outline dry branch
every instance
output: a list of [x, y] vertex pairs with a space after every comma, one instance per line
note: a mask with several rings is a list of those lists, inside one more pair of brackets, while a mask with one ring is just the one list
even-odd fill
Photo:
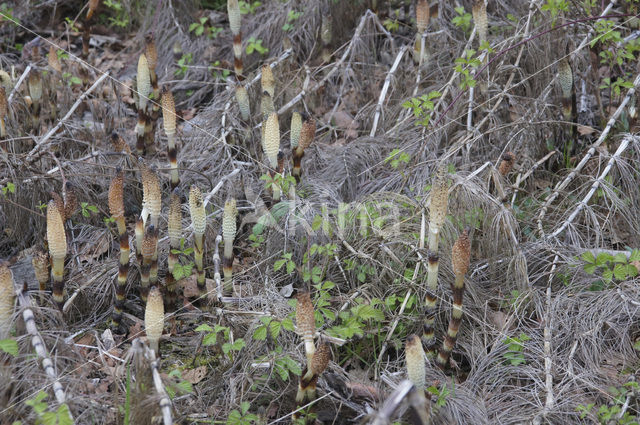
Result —
[[406, 51], [407, 51], [410, 46], [406, 45], [401, 48], [396, 57], [385, 79], [385, 81], [379, 97], [375, 112], [372, 128], [370, 133], [370, 137], [374, 137], [377, 129], [378, 124], [382, 111], [383, 106], [386, 96], [388, 90], [392, 79]]

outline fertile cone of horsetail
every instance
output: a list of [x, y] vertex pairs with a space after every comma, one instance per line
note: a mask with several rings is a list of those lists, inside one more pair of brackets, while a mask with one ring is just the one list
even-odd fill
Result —
[[263, 149], [272, 170], [277, 170], [277, 163], [278, 153], [280, 149], [280, 131], [277, 113], [273, 112], [268, 117], [264, 126], [264, 132]]
[[268, 119], [269, 115], [275, 112], [275, 108], [272, 96], [266, 91], [263, 92], [261, 99], [261, 112], [264, 120]]
[[236, 223], [237, 211], [235, 198], [229, 198], [225, 203], [223, 215], [222, 228], [224, 246], [223, 259], [223, 263], [224, 285], [223, 283], [224, 292], [228, 294], [232, 292], [232, 267], [234, 258], [233, 255], [233, 249], [236, 232]]
[[149, 293], [149, 289], [151, 280], [150, 278], [152, 265], [155, 253], [157, 252], [158, 231], [155, 226], [151, 225], [145, 230], [142, 246], [142, 256], [143, 258], [141, 270], [141, 285], [140, 294], [143, 302], [147, 302], [147, 298]]
[[[318, 379], [321, 373], [326, 369], [331, 358], [331, 353], [329, 344], [325, 342], [319, 345], [317, 350], [314, 354], [312, 358], [303, 369], [299, 382], [298, 390], [296, 396], [296, 402], [297, 406], [296, 411], [292, 417], [297, 420], [301, 415], [300, 412], [302, 407], [316, 399], [316, 388]], [[309, 409], [308, 414], [312, 410], [313, 406]]]
[[12, 315], [13, 315], [15, 291], [12, 273], [8, 266], [5, 264], [1, 264], [0, 267], [0, 340], [8, 337], [10, 333]]
[[159, 343], [164, 327], [164, 308], [162, 295], [159, 289], [155, 285], [149, 292], [145, 310], [145, 330], [150, 347], [155, 353], [157, 356], [159, 353]]
[[156, 173], [148, 166], [140, 161], [141, 165], [141, 171], [143, 190], [142, 212], [141, 215], [146, 226], [147, 217], [149, 217], [151, 225], [158, 227], [158, 219], [161, 212], [161, 187]]
[[71, 182], [67, 181], [63, 188], [64, 212], [64, 219], [68, 220], [74, 215], [78, 208], [78, 202], [75, 187]]
[[478, 36], [479, 45], [483, 45], [487, 40], [488, 26], [488, 22], [486, 9], [485, 0], [474, 0], [472, 8], [472, 14]]
[[236, 86], [235, 94], [236, 100], [238, 104], [242, 119], [245, 121], [248, 121], [250, 114], [250, 103], [248, 93], [245, 87], [240, 84]]
[[150, 83], [154, 92], [157, 87], [157, 78], [156, 71], [158, 56], [154, 38], [153, 33], [150, 32], [145, 35], [145, 55], [149, 69]]
[[239, 82], [243, 79], [242, 75], [243, 71], [242, 54], [243, 51], [242, 46], [241, 19], [241, 15], [238, 0], [228, 0], [227, 5], [228, 15], [230, 28], [233, 36], [234, 67], [236, 78]]
[[60, 213], [63, 221], [63, 223], [66, 219], [64, 214], [65, 214], [64, 202], [63, 199], [58, 193], [52, 191], [48, 193], [51, 195], [51, 200], [55, 203], [56, 207]]
[[109, 188], [108, 199], [110, 214], [116, 224], [119, 237], [119, 246], [120, 250], [119, 263], [114, 311], [112, 317], [116, 329], [119, 326], [126, 296], [126, 285], [129, 268], [129, 259], [130, 249], [125, 220], [124, 215], [124, 198], [123, 194], [124, 188], [124, 172], [117, 169], [117, 173], [112, 180]]
[[57, 53], [57, 48], [56, 50], [55, 46], [51, 45], [48, 54], [47, 59], [49, 67], [54, 71], [58, 73], [62, 73], [62, 68], [60, 60]]
[[307, 360], [307, 364], [311, 364], [315, 350], [314, 338], [315, 332], [315, 324], [314, 309], [308, 292], [300, 292], [297, 296], [296, 321], [297, 332], [303, 340], [305, 349], [305, 353]]
[[120, 135], [115, 131], [111, 133], [110, 139], [113, 146], [114, 151], [117, 152], [123, 152], [131, 155], [131, 151], [129, 146], [125, 140], [123, 139], [121, 135]]
[[180, 181], [177, 161], [176, 130], [176, 116], [174, 99], [172, 93], [167, 86], [163, 86], [162, 93], [162, 106], [164, 130], [168, 140], [168, 157], [170, 162], [171, 172], [171, 187], [172, 189], [178, 186]]
[[34, 254], [32, 258], [32, 266], [33, 266], [36, 278], [39, 284], [39, 289], [42, 293], [45, 291], [50, 277], [49, 264], [49, 260], [48, 253], [43, 250], [37, 250]]
[[452, 287], [453, 299], [451, 317], [448, 327], [447, 335], [443, 343], [442, 348], [437, 357], [437, 362], [440, 367], [444, 369], [447, 365], [451, 353], [455, 345], [463, 313], [462, 307], [464, 291], [464, 277], [468, 270], [470, 259], [470, 242], [468, 233], [470, 229], [466, 228], [462, 233], [454, 244], [452, 250], [452, 266], [455, 278]]
[[332, 39], [332, 23], [331, 19], [330, 8], [328, 4], [322, 3], [321, 10], [321, 17], [322, 21], [321, 24], [320, 34], [322, 45], [322, 52], [321, 54], [323, 62], [327, 63], [331, 61], [331, 53], [330, 46]]
[[3, 139], [7, 137], [6, 125], [5, 118], [8, 114], [8, 104], [6, 95], [6, 91], [4, 87], [0, 85], [0, 139]]
[[438, 272], [439, 260], [438, 247], [440, 230], [446, 218], [448, 202], [448, 181], [445, 169], [441, 167], [437, 173], [435, 180], [432, 186], [430, 197], [429, 222], [428, 250], [427, 288], [425, 300], [426, 309], [422, 340], [424, 344], [427, 357], [433, 358], [435, 354], [435, 343], [434, 324], [437, 300], [436, 295], [438, 283]]
[[180, 193], [176, 187], [171, 194], [170, 202], [170, 206], [168, 218], [168, 232], [170, 247], [167, 266], [168, 268], [168, 273], [166, 277], [166, 301], [168, 305], [174, 304], [177, 298], [176, 280], [173, 274], [175, 264], [178, 264], [178, 255], [175, 251], [180, 249], [180, 242], [182, 235], [182, 219]]
[[261, 69], [261, 84], [263, 92], [266, 91], [273, 98], [275, 95], [275, 79], [272, 70], [271, 66], [267, 65], [263, 65]]
[[302, 123], [298, 145], [293, 152], [293, 163], [292, 174], [298, 183], [300, 181], [301, 173], [301, 163], [305, 149], [309, 147], [312, 142], [315, 135], [316, 127], [316, 123], [314, 119], [309, 117]]
[[53, 285], [53, 299], [61, 310], [64, 302], [64, 262], [67, 251], [67, 244], [62, 215], [54, 201], [50, 201], [47, 208], [47, 238], [49, 253], [51, 260], [52, 267], [51, 272]]
[[89, 0], [88, 4], [88, 8], [85, 21], [90, 21], [94, 14], [98, 7], [99, 3], [100, 0]]
[[147, 129], [147, 122], [149, 121], [148, 112], [148, 99], [151, 92], [150, 72], [147, 59], [145, 54], [141, 54], [138, 62], [136, 80], [136, 90], [138, 98], [138, 120], [135, 129], [136, 136], [137, 138], [136, 147], [138, 155], [144, 154], [145, 150], [145, 133]]
[[205, 274], [203, 264], [204, 242], [204, 235], [206, 228], [206, 216], [203, 199], [200, 190], [197, 186], [191, 186], [189, 197], [189, 207], [192, 223], [194, 230], [194, 260], [197, 271], [197, 285], [202, 297], [206, 292]]
[[562, 110], [565, 121], [570, 121], [573, 114], [572, 93], [573, 95], [573, 74], [572, 69], [567, 59], [564, 58], [559, 61], [558, 68], [558, 79], [562, 93]]
[[291, 117], [290, 132], [290, 145], [292, 152], [298, 147], [299, 143], [302, 126], [302, 116], [297, 112], [293, 112]]
[[42, 78], [40, 72], [33, 70], [29, 75], [28, 81], [28, 85], [29, 95], [31, 99], [32, 103], [31, 108], [32, 124], [35, 129], [39, 128], [40, 113], [42, 97], [43, 93], [43, 85]]
[[417, 31], [419, 35], [425, 32], [427, 28], [429, 23], [430, 15], [429, 4], [427, 0], [418, 0], [416, 6], [416, 17]]
[[142, 253], [142, 248], [144, 236], [144, 221], [140, 216], [136, 221], [134, 232], [135, 232], [136, 250], [136, 259], [140, 268], [142, 267], [143, 258]]
[[514, 152], [507, 151], [502, 155], [502, 159], [499, 165], [498, 171], [502, 176], [506, 176], [511, 170], [514, 164], [516, 158]]
[[425, 355], [420, 338], [416, 335], [409, 335], [405, 344], [405, 351], [407, 374], [408, 379], [412, 382], [417, 389], [423, 391], [426, 387], [426, 378]]

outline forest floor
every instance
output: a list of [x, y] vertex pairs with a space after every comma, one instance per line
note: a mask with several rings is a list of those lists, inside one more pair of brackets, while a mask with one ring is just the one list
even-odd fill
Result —
[[[337, 423], [583, 424], [638, 423], [640, 350], [640, 140], [637, 136], [640, 36], [637, 1], [550, 0], [460, 1], [402, 1], [239, 1], [241, 35], [235, 36], [237, 19], [224, 0], [29, 1], [0, 3], [0, 190], [0, 273], [10, 267], [14, 284], [0, 287], [0, 424], [285, 423]], [[165, 302], [159, 350], [152, 350], [151, 303], [140, 300], [146, 259], [137, 258], [136, 221], [155, 208], [144, 175], [157, 177], [162, 199], [157, 224], [157, 282]], [[121, 248], [110, 185], [122, 171], [125, 236], [132, 250], [119, 327], [113, 324]], [[448, 327], [460, 327], [450, 356], [440, 364], [428, 354], [412, 367], [412, 335], [423, 336], [425, 319], [432, 313], [437, 351], [444, 347]], [[48, 278], [48, 251], [56, 267], [51, 219], [64, 221], [64, 295], [59, 309]], [[171, 110], [167, 92], [175, 99], [178, 187], [172, 192]], [[202, 273], [198, 273], [198, 221], [196, 208], [205, 208]], [[296, 402], [299, 383], [309, 384], [308, 368], [318, 392]], [[467, 230], [470, 239], [468, 268], [458, 260]], [[145, 87], [146, 75], [155, 63], [158, 91]], [[232, 288], [224, 285], [232, 246]], [[148, 145], [135, 133], [149, 123]], [[169, 231], [178, 210], [178, 237]], [[461, 323], [450, 319], [462, 303]], [[292, 176], [302, 153], [299, 182]], [[146, 226], [143, 239], [152, 240], [154, 229]], [[177, 280], [176, 300], [167, 287]], [[303, 310], [308, 292], [314, 309]], [[202, 193], [202, 203], [193, 202], [196, 189]]]

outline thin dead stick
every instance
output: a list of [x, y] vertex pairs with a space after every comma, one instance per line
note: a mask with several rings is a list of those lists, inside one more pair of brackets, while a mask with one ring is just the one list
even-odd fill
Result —
[[566, 220], [562, 224], [559, 228], [549, 235], [549, 238], [556, 237], [568, 227], [587, 204], [595, 193], [610, 171], [614, 163], [621, 154], [625, 151], [629, 144], [629, 143], [633, 136], [628, 136], [623, 139], [620, 145], [614, 154], [609, 160], [606, 167], [597, 179], [595, 180], [586, 196], [579, 202], [577, 206]]
[[[28, 334], [31, 335], [31, 343], [37, 354], [42, 360], [42, 366], [46, 374], [52, 382], [52, 387], [57, 401], [61, 404], [66, 403], [66, 394], [60, 382], [49, 354], [36, 326], [30, 296], [20, 288], [15, 288], [18, 295], [19, 303], [23, 309], [23, 317]], [[70, 419], [73, 421], [73, 416], [69, 410]]]
[[528, 169], [526, 173], [522, 177], [520, 173], [516, 180], [514, 191], [511, 202], [511, 206], [514, 206], [516, 196], [519, 190], [519, 185], [524, 181], [541, 165], [545, 162], [551, 157], [558, 152], [554, 150], [550, 152]]
[[416, 391], [416, 389], [413, 383], [407, 379], [401, 382], [395, 389], [380, 409], [375, 415], [374, 419], [369, 423], [372, 425], [385, 425], [390, 423], [393, 415], [398, 409], [411, 392]]
[[36, 145], [29, 153], [26, 158], [26, 163], [31, 162], [34, 158], [34, 156], [45, 144], [60, 128], [71, 116], [82, 102], [86, 99], [89, 94], [96, 88], [109, 76], [108, 72], [101, 75], [101, 77], [96, 80], [92, 86], [80, 96], [72, 106], [64, 117], [59, 121], [57, 125], [50, 130], [43, 138], [37, 141]]
[[206, 208], [210, 200], [222, 187], [225, 181], [228, 180], [240, 172], [240, 168], [236, 168], [227, 175], [222, 177], [220, 181], [218, 183], [206, 196], [204, 200], [204, 207]]
[[548, 281], [548, 285], [546, 291], [546, 307], [545, 316], [544, 339], [545, 372], [545, 379], [546, 397], [545, 406], [543, 412], [543, 416], [545, 416], [552, 410], [555, 403], [553, 390], [552, 359], [552, 348], [551, 344], [552, 340], [551, 309], [551, 283], [559, 256], [556, 254], [554, 258]]
[[75, 299], [82, 291], [88, 287], [99, 278], [105, 274], [106, 274], [107, 270], [105, 270], [93, 277], [84, 284], [77, 289], [68, 299], [65, 303], [62, 309], [63, 313], [67, 313], [73, 303]]
[[14, 95], [22, 84], [28, 75], [32, 68], [32, 66], [28, 65], [23, 72], [19, 79], [15, 85], [8, 98], [7, 101], [8, 104], [11, 104]]
[[550, 205], [579, 173], [593, 155], [598, 147], [603, 143], [619, 117], [640, 84], [640, 74], [638, 74], [634, 80], [633, 86], [628, 91], [625, 97], [616, 110], [611, 116], [600, 136], [587, 152], [582, 159], [563, 181], [557, 184], [552, 193], [541, 208], [540, 213], [537, 219], [537, 225], [541, 237], [546, 237], [542, 226], [542, 222]]
[[171, 410], [171, 402], [164, 388], [159, 371], [158, 362], [155, 356], [155, 352], [144, 345], [145, 356], [150, 363], [153, 378], [154, 386], [160, 398], [159, 404], [162, 412], [163, 420], [163, 425], [172, 425], [173, 422]]
[[379, 121], [382, 111], [384, 101], [392, 79], [404, 55], [408, 48], [408, 45], [404, 45], [399, 51], [392, 66], [387, 74], [382, 90], [381, 90], [374, 117], [372, 128], [370, 133], [370, 137], [374, 137], [376, 132]]
[[325, 77], [308, 90], [302, 90], [286, 104], [278, 110], [278, 115], [281, 115], [287, 111], [296, 104], [308, 93], [314, 92], [323, 86], [343, 64], [351, 52], [356, 40], [359, 39], [361, 33], [364, 27], [364, 25], [368, 17], [372, 17], [377, 20], [377, 16], [370, 10], [367, 10], [361, 19], [348, 45], [340, 59], [332, 65], [332, 69], [325, 75]]

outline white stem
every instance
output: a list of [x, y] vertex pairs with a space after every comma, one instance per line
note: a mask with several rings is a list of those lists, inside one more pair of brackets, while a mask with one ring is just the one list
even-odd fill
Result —
[[408, 45], [404, 45], [398, 53], [393, 64], [389, 71], [387, 75], [382, 89], [380, 93], [379, 99], [377, 104], [373, 123], [372, 128], [370, 133], [370, 137], [374, 137], [376, 132], [380, 117], [382, 112], [383, 104], [393, 76], [397, 69], [404, 55], [408, 48]]
[[32, 69], [31, 65], [28, 65], [23, 72], [21, 76], [15, 85], [10, 94], [6, 102], [10, 105], [14, 95], [28, 75], [31, 69]]
[[158, 363], [154, 351], [145, 346], [145, 356], [150, 362], [154, 386], [160, 398], [159, 404], [162, 412], [163, 420], [163, 425], [172, 425], [173, 423], [171, 408], [171, 402], [164, 388], [158, 368]]

